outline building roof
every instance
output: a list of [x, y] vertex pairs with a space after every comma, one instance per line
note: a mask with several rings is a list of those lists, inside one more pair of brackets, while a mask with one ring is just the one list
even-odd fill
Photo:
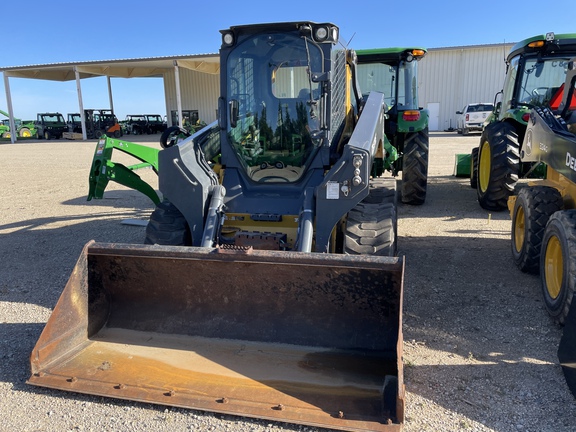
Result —
[[219, 54], [199, 54], [197, 55], [187, 55], [131, 59], [109, 60], [60, 63], [7, 67], [0, 67], [0, 71], [9, 77], [13, 77], [59, 81], [76, 80], [75, 71], [78, 71], [80, 79], [101, 76], [130, 78], [135, 77], [161, 77], [166, 73], [174, 70], [175, 65], [184, 68], [204, 73], [219, 74]]

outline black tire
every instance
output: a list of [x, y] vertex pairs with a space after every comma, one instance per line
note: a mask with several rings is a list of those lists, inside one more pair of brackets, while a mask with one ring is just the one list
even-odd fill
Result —
[[519, 177], [520, 163], [518, 135], [515, 129], [511, 124], [504, 122], [498, 122], [488, 125], [482, 133], [478, 156], [478, 167], [477, 196], [481, 207], [487, 210], [498, 211], [506, 209], [508, 197], [512, 194]]
[[478, 155], [479, 149], [480, 148], [476, 147], [472, 149], [471, 154], [470, 162], [471, 166], [470, 185], [473, 189], [477, 189], [478, 164]]
[[465, 127], [462, 130], [462, 135], [467, 136], [465, 135], [469, 135], [469, 129]]
[[541, 284], [546, 308], [550, 316], [559, 324], [563, 325], [573, 300], [576, 283], [576, 210], [557, 211], [548, 221], [542, 242], [540, 261]]
[[424, 203], [426, 198], [429, 151], [429, 140], [428, 127], [423, 130], [418, 132], [406, 134], [403, 156], [402, 167], [402, 202], [406, 204], [415, 205], [420, 205]]
[[104, 133], [102, 130], [98, 129], [94, 131], [94, 136], [96, 139], [100, 139], [101, 136], [105, 134]]
[[118, 138], [117, 139], [121, 137], [122, 136], [122, 132], [120, 130], [116, 130], [113, 132], [114, 138]]
[[44, 139], [49, 140], [51, 139], [51, 135], [49, 131], [44, 131], [43, 136]]
[[396, 183], [395, 179], [383, 179], [379, 178], [372, 181], [369, 195], [353, 209], [348, 214], [344, 237], [344, 253], [354, 255], [396, 256], [397, 251], [397, 211], [396, 206], [397, 200]]
[[186, 220], [180, 211], [171, 203], [167, 201], [162, 201], [152, 213], [148, 224], [146, 230], [145, 244], [153, 244], [177, 246], [192, 246], [191, 234]]
[[540, 267], [540, 254], [542, 242], [547, 223], [551, 216], [563, 208], [563, 200], [559, 191], [551, 187], [540, 186], [522, 188], [518, 193], [512, 215], [512, 223], [511, 246], [513, 258], [516, 265], [520, 270], [527, 273], [538, 274]]

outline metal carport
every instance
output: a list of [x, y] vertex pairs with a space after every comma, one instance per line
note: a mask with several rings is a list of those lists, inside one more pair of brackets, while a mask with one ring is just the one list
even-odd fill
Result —
[[[219, 74], [219, 56], [215, 54], [200, 54], [198, 55], [188, 55], [164, 57], [79, 62], [61, 63], [0, 68], [4, 78], [7, 106], [11, 131], [16, 131], [9, 82], [9, 77], [59, 81], [76, 81], [78, 100], [83, 132], [83, 139], [87, 140], [81, 85], [81, 79], [103, 76], [107, 77], [108, 90], [111, 110], [113, 110], [113, 99], [110, 78], [115, 77], [125, 78], [148, 77], [163, 77], [172, 72], [175, 76], [178, 117], [182, 123], [182, 109], [179, 72], [180, 68], [211, 74]], [[11, 143], [15, 142], [17, 138], [15, 133], [11, 133]]]

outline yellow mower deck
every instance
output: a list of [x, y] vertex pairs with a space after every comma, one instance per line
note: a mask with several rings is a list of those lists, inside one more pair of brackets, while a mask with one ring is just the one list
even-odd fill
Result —
[[30, 384], [76, 392], [353, 431], [400, 430], [404, 416], [404, 397], [401, 326], [403, 263], [400, 258], [262, 251], [242, 252], [203, 248], [101, 244], [90, 242], [85, 248], [56, 307], [32, 353]]

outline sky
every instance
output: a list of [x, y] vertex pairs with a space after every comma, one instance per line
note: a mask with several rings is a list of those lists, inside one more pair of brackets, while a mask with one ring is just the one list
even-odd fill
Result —
[[[576, 4], [574, 0], [540, 1], [532, 0], [499, 2], [438, 0], [386, 1], [274, 1], [253, 0], [242, 2], [235, 1], [125, 0], [91, 2], [60, 0], [30, 0], [26, 2], [26, 19], [22, 19], [22, 5], [14, 0], [3, 0], [1, 8], [3, 17], [1, 31], [3, 42], [0, 57], [0, 67], [20, 66], [51, 63], [217, 53], [221, 44], [220, 30], [237, 25], [262, 23], [298, 21], [332, 22], [340, 27], [340, 41], [354, 49], [406, 46], [433, 48], [517, 42], [528, 37], [548, 32], [563, 33], [576, 33]], [[35, 119], [38, 112], [60, 112], [65, 115], [79, 110], [75, 81], [61, 82], [15, 78], [8, 78], [15, 118]], [[115, 112], [123, 120], [127, 114], [151, 113], [166, 114], [162, 78], [111, 78]], [[109, 108], [106, 77], [81, 80], [84, 108]], [[0, 110], [8, 111], [4, 81], [0, 78]]]

